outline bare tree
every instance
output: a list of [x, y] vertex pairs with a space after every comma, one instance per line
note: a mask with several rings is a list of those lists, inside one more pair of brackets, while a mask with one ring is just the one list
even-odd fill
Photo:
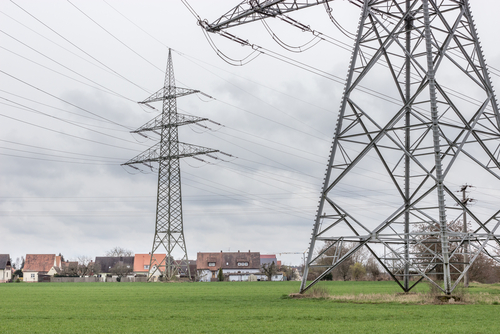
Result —
[[[337, 266], [331, 273], [330, 279], [338, 279], [346, 281], [351, 280], [351, 266], [357, 262], [362, 264], [366, 261], [367, 253], [365, 249], [361, 248]], [[322, 257], [317, 262], [318, 265], [330, 265], [335, 261], [336, 261], [352, 249], [356, 245], [353, 243], [345, 242], [341, 243], [327, 242], [321, 251], [325, 251]], [[308, 279], [312, 280], [318, 277], [320, 270], [317, 269], [309, 271]]]
[[133, 256], [133, 252], [130, 250], [125, 249], [117, 246], [106, 252], [106, 256], [111, 257], [128, 257]]
[[283, 274], [284, 275], [286, 280], [289, 281], [294, 280], [294, 272], [292, 267], [286, 265], [282, 265], [280, 269], [280, 270]]
[[[435, 263], [435, 275], [438, 280], [443, 280], [441, 260], [435, 257], [434, 254], [441, 254], [441, 241], [439, 236], [440, 226], [437, 224], [421, 224], [416, 226], [417, 232], [423, 232], [417, 244], [412, 249], [418, 256], [419, 261], [426, 263]], [[500, 279], [499, 274], [499, 267], [496, 261], [484, 253], [480, 253], [469, 269], [469, 280], [476, 281], [483, 283], [492, 283], [496, 282]], [[450, 271], [452, 278], [457, 278], [460, 274], [460, 270], [466, 260], [464, 257], [464, 252], [457, 248], [458, 251], [453, 253], [449, 260], [452, 265]], [[463, 229], [463, 225], [462, 220], [456, 220], [449, 223], [447, 227], [450, 232], [455, 232], [460, 233]], [[464, 244], [460, 245], [458, 241], [449, 241], [450, 252], [458, 247], [464, 247]], [[472, 230], [469, 224], [468, 231]]]
[[91, 262], [88, 267], [89, 276], [90, 275], [97, 275], [101, 273], [101, 268], [100, 264], [95, 262]]
[[70, 262], [69, 264], [63, 266], [63, 267], [60, 272], [57, 276], [72, 277], [78, 277], [80, 276], [78, 264], [74, 262]]
[[367, 272], [371, 277], [371, 279], [376, 280], [377, 280], [381, 273], [381, 270], [378, 262], [375, 257], [371, 256], [367, 261], [365, 267]]
[[494, 283], [498, 282], [500, 278], [499, 275], [500, 267], [498, 266], [496, 261], [484, 253], [480, 253], [474, 262], [471, 266], [469, 270], [469, 276], [470, 280], [482, 283]]
[[95, 264], [90, 257], [82, 255], [78, 257], [78, 272], [80, 276], [91, 276], [97, 274], [98, 274], [98, 270], [96, 270], [96, 268]]
[[277, 268], [275, 262], [273, 261], [274, 262], [265, 264], [267, 263], [262, 264], [261, 268], [261, 272], [265, 275], [267, 276], [269, 282], [270, 281], [272, 280], [272, 276], [276, 274], [277, 272]]

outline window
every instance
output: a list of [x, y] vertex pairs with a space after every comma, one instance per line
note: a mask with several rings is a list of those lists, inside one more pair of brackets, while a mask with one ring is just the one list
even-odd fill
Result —
[[242, 267], [242, 266], [247, 267], [248, 266], [248, 262], [237, 262], [237, 266]]
[[208, 262], [208, 266], [211, 267], [215, 267], [216, 263], [214, 262]]
[[31, 275], [31, 278], [35, 279], [33, 278], [35, 278], [35, 274], [33, 272]]
[[149, 267], [149, 265], [144, 265], [144, 269], [147, 270], [149, 270], [150, 265]]

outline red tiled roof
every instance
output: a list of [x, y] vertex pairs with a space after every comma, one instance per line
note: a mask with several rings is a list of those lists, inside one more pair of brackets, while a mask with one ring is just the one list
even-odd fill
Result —
[[273, 259], [277, 257], [276, 256], [275, 254], [268, 255], [262, 254], [261, 253], [260, 258], [269, 258]]
[[[134, 272], [143, 272], [147, 273], [149, 270], [145, 268], [144, 270], [145, 266], [150, 266], [151, 254], [135, 254], [134, 263]], [[164, 259], [165, 261], [166, 254], [155, 254], [152, 265], [157, 265], [160, 263], [164, 264]]]
[[55, 264], [56, 258], [56, 254], [27, 254], [26, 257], [24, 266], [23, 271], [48, 272]]

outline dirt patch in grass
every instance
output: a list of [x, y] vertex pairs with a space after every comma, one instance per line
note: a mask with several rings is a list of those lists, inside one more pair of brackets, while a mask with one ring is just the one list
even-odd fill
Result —
[[289, 296], [292, 298], [308, 298], [327, 299], [337, 302], [375, 304], [395, 303], [402, 304], [425, 305], [447, 305], [451, 304], [464, 305], [468, 304], [491, 305], [500, 305], [500, 295], [487, 293], [477, 293], [473, 294], [465, 292], [460, 292], [450, 296], [446, 296], [442, 294], [426, 293], [402, 293], [380, 294], [356, 294], [334, 295], [329, 294], [324, 288], [317, 291], [313, 290], [309, 293], [303, 294], [296, 293]]

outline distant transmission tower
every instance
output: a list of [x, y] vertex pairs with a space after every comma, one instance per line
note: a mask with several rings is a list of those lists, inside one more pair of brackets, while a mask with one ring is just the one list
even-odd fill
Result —
[[[152, 162], [158, 162], [158, 183], [156, 217], [155, 231], [148, 276], [149, 281], [159, 271], [169, 281], [175, 274], [180, 274], [182, 269], [186, 270], [186, 274], [190, 277], [189, 263], [184, 235], [183, 224], [181, 189], [180, 159], [198, 155], [219, 152], [215, 150], [179, 142], [178, 137], [178, 126], [185, 125], [208, 120], [206, 119], [177, 113], [176, 98], [200, 92], [196, 90], [176, 87], [172, 61], [171, 50], [169, 51], [164, 87], [139, 104], [146, 104], [159, 101], [163, 102], [162, 114], [131, 133], [140, 133], [148, 131], [160, 132], [161, 137], [159, 143], [123, 164], [124, 165], [144, 164], [150, 168]], [[180, 261], [174, 261], [174, 252], [177, 248], [181, 251], [182, 257]], [[165, 257], [159, 255], [166, 252]]]
[[[300, 291], [304, 292], [361, 249], [366, 248], [404, 291], [409, 292], [421, 279], [426, 279], [447, 294], [451, 294], [482, 251], [498, 261], [500, 213], [497, 197], [500, 186], [500, 116], [488, 70], [472, 16], [468, 0], [349, 0], [362, 9], [361, 13], [323, 187], [312, 233], [306, 266]], [[200, 22], [206, 30], [232, 39], [244, 45], [250, 44], [225, 32], [227, 28], [249, 22], [274, 17], [319, 36], [318, 32], [288, 17], [287, 13], [323, 3], [329, 12], [328, 0], [246, 0], [213, 23]], [[490, 204], [467, 206], [452, 189], [465, 182], [485, 190], [477, 202]], [[453, 227], [465, 212], [473, 227], [467, 231]], [[307, 282], [308, 272], [314, 272], [316, 277], [312, 282]]]

